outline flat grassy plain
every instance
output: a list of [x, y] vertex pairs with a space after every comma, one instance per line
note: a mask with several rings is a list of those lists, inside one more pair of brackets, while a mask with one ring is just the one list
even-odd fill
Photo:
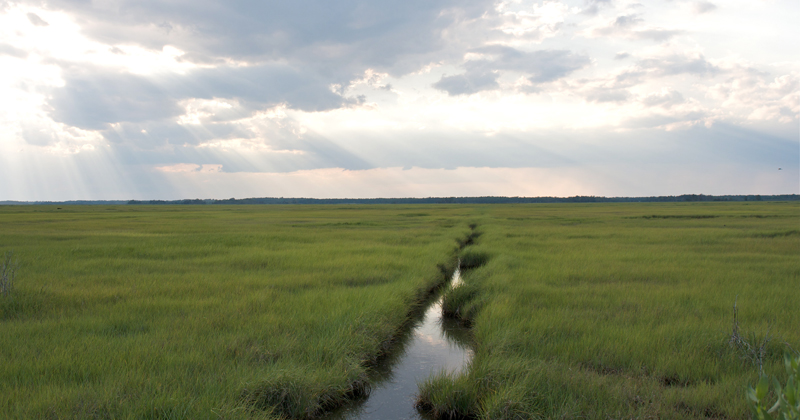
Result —
[[[800, 205], [796, 203], [629, 203], [621, 204], [261, 206], [35, 206], [0, 206], [0, 253], [12, 249], [20, 262], [14, 295], [0, 302], [0, 418], [202, 419], [309, 418], [366, 387], [366, 370], [404, 323], [411, 309], [454, 267], [457, 252], [471, 268], [463, 273], [466, 287], [452, 309], [472, 326], [476, 344], [474, 360], [465, 374], [436, 376], [421, 385], [421, 402], [435, 414], [498, 419], [527, 418], [727, 418], [748, 419], [743, 388], [758, 377], [758, 368], [729, 344], [736, 301], [742, 335], [755, 343], [768, 332], [771, 338], [763, 358], [765, 373], [782, 375], [781, 356], [787, 345], [800, 350]], [[471, 233], [470, 224], [477, 224], [475, 242], [459, 252], [460, 242]]]
[[763, 358], [764, 373], [786, 378], [781, 356], [789, 347], [800, 351], [800, 206], [796, 203], [685, 203], [664, 204], [497, 206], [477, 221], [482, 236], [464, 253], [483, 255], [487, 263], [463, 275], [465, 284], [470, 285], [466, 299], [455, 299], [472, 325], [478, 347], [470, 370], [462, 375], [437, 375], [422, 385], [420, 403], [441, 416], [453, 415], [497, 419], [525, 418], [594, 419], [620, 418], [681, 419], [689, 418], [750, 419], [744, 396], [745, 384], [757, 382], [759, 370], [745, 352], [729, 344], [733, 327], [733, 305], [737, 303], [740, 334], [757, 346], [770, 334]]
[[440, 266], [454, 270], [457, 240], [470, 232], [463, 220], [472, 210], [456, 207], [376, 206], [326, 207], [302, 206], [114, 206], [61, 206], [0, 206], [0, 252], [12, 250], [19, 262], [15, 294], [0, 304], [0, 418], [188, 419], [310, 417], [346, 397], [363, 391], [367, 367], [405, 321], [410, 308], [432, 287], [445, 279]]

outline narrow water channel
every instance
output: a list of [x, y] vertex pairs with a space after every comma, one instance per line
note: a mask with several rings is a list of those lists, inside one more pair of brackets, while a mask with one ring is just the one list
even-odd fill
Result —
[[[422, 314], [400, 338], [394, 345], [393, 349], [371, 373], [373, 387], [369, 396], [343, 407], [327, 416], [327, 420], [344, 420], [367, 419], [373, 420], [412, 419], [423, 419], [414, 406], [419, 383], [423, 381], [432, 373], [443, 370], [456, 371], [464, 368], [472, 357], [469, 341], [469, 331], [455, 321], [443, 318], [441, 308], [442, 298], [439, 294]], [[460, 270], [456, 269], [448, 287], [456, 287], [461, 283]]]

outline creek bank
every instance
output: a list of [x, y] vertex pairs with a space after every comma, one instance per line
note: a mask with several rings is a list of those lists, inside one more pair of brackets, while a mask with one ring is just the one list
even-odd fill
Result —
[[462, 251], [480, 235], [475, 231], [476, 225], [471, 224], [469, 236], [457, 241], [458, 262], [439, 266], [443, 279], [421, 294], [417, 304], [413, 306], [404, 324], [392, 338], [384, 342], [377, 357], [368, 361], [369, 373], [369, 389], [362, 395], [355, 396], [354, 401], [333, 411], [323, 418], [327, 420], [382, 419], [413, 419], [425, 414], [417, 405], [419, 383], [436, 373], [445, 372], [456, 374], [465, 370], [473, 355], [471, 331], [461, 322], [444, 315], [443, 304], [444, 295], [461, 286]]
[[[415, 407], [429, 419], [467, 419], [478, 418], [471, 408], [478, 396], [474, 387], [468, 384], [471, 371], [464, 368], [460, 371], [442, 371], [430, 376], [420, 385]], [[459, 275], [459, 282], [451, 282], [451, 286], [442, 294], [441, 316], [444, 321], [459, 325], [472, 338], [471, 327], [474, 319], [485, 303], [485, 298], [481, 296], [479, 287], [474, 280], [478, 280], [473, 276], [465, 281]], [[474, 250], [471, 246], [480, 233], [475, 231], [475, 225], [471, 225], [472, 235], [462, 244], [459, 254], [459, 271], [465, 275], [486, 264], [491, 256], [487, 253]], [[471, 340], [473, 352], [476, 344]]]
[[[415, 399], [418, 392], [418, 383], [436, 372], [444, 371], [457, 373], [464, 370], [472, 356], [470, 331], [458, 323], [442, 317], [441, 294], [437, 292], [433, 301], [402, 335], [397, 337], [390, 349], [378, 363], [370, 369], [371, 391], [366, 395], [326, 416], [326, 420], [383, 419], [410, 419], [421, 418], [419, 413], [415, 408]], [[459, 271], [456, 270], [451, 281], [457, 281]]]
[[[398, 403], [397, 410], [388, 410], [397, 414], [379, 414], [380, 418], [414, 418], [419, 415], [414, 408], [414, 399], [417, 392], [417, 383], [442, 367], [460, 368], [466, 365], [471, 357], [471, 334], [460, 323], [441, 317], [441, 294], [458, 270], [457, 258], [464, 247], [473, 242], [475, 237], [474, 226], [470, 226], [470, 235], [456, 240], [457, 246], [448, 262], [437, 264], [439, 275], [433, 277], [410, 301], [405, 319], [389, 337], [378, 345], [375, 352], [363, 355], [360, 364], [366, 371], [355, 375], [346, 386], [326, 389], [301, 378], [292, 378], [290, 374], [270, 379], [266, 385], [243, 390], [239, 400], [251, 409], [258, 411], [266, 411], [285, 419], [339, 419], [376, 418], [372, 406]], [[416, 368], [427, 365], [431, 367], [423, 375], [417, 374], [403, 380], [408, 391], [406, 396], [397, 396], [398, 384], [406, 374], [414, 374]], [[437, 354], [444, 361], [424, 361], [430, 354]], [[419, 348], [433, 345], [439, 353], [427, 351]], [[401, 364], [404, 359], [409, 360], [406, 364]]]

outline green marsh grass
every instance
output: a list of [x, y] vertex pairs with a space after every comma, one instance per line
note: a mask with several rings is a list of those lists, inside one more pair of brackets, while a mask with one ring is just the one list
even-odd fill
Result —
[[[464, 275], [464, 283], [478, 289], [469, 291], [484, 302], [471, 321], [477, 348], [470, 370], [460, 375], [440, 375], [421, 384], [420, 405], [436, 406], [436, 412], [491, 419], [534, 418], [652, 418], [667, 419], [706, 418], [749, 419], [743, 388], [759, 377], [758, 369], [729, 344], [733, 319], [732, 307], [738, 296], [740, 328], [762, 338], [768, 331], [772, 339], [766, 348], [764, 371], [770, 375], [783, 375], [782, 355], [787, 346], [800, 349], [800, 233], [800, 206], [794, 203], [706, 203], [702, 204], [632, 204], [504, 206], [489, 207], [477, 221], [483, 234], [470, 252], [492, 254], [485, 264]], [[477, 395], [467, 410], [460, 401], [454, 410], [442, 404], [454, 393]]]
[[14, 300], [0, 300], [0, 417], [16, 419], [58, 418], [143, 419], [180, 419], [309, 418], [368, 388], [365, 371], [401, 326], [412, 307], [444, 277], [442, 271], [453, 269], [459, 240], [470, 233], [462, 220], [470, 211], [455, 207], [429, 207], [431, 216], [413, 214], [418, 207], [388, 206], [244, 206], [84, 207], [0, 207], [0, 250], [13, 248], [19, 262]]
[[759, 369], [730, 344], [735, 303], [742, 335], [760, 340], [769, 331], [763, 373], [783, 379], [782, 355], [788, 346], [800, 349], [800, 261], [800, 207], [795, 203], [628, 203], [624, 204], [339, 206], [66, 206], [59, 210], [52, 206], [0, 207], [0, 252], [13, 249], [18, 262], [13, 299], [0, 299], [0, 418], [195, 419], [310, 418], [352, 396], [369, 391], [366, 374], [419, 303], [454, 267], [457, 255], [466, 261], [464, 293], [450, 307], [471, 323], [476, 354], [464, 374], [440, 374], [421, 384], [419, 405], [439, 417], [604, 419], [611, 418], [748, 418], [744, 387], [757, 381]]

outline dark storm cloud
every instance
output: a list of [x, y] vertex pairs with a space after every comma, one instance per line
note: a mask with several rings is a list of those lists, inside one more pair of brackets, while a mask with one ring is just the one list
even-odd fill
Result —
[[535, 85], [554, 81], [588, 65], [591, 61], [587, 56], [573, 53], [565, 50], [543, 50], [527, 52], [504, 46], [489, 46], [471, 50], [473, 52], [480, 53], [490, 57], [485, 59], [467, 61], [464, 66], [467, 71], [463, 75], [451, 76], [443, 76], [441, 80], [433, 85], [433, 87], [447, 92], [451, 95], [469, 94], [484, 90], [496, 89], [499, 85], [496, 81], [501, 71], [509, 71], [522, 73], [526, 75], [529, 81]]

